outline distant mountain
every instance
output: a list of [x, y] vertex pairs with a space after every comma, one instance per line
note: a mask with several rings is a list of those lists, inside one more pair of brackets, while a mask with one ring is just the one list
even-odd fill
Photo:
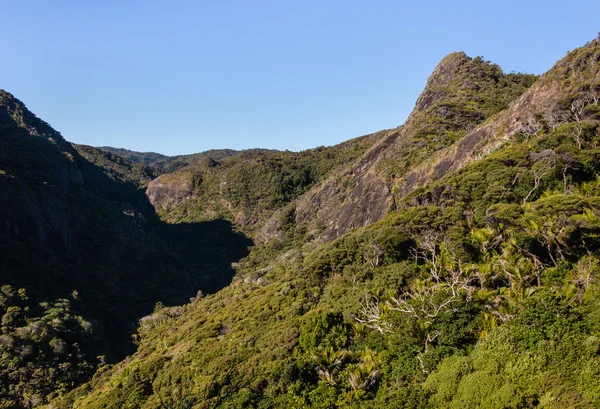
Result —
[[166, 155], [153, 152], [138, 152], [120, 148], [115, 148], [107, 146], [99, 147], [97, 149], [111, 153], [130, 160], [130, 161], [146, 165], [150, 165], [170, 158]]
[[175, 171], [188, 165], [195, 164], [203, 158], [210, 158], [216, 160], [220, 160], [240, 153], [257, 154], [278, 151], [266, 149], [251, 149], [239, 151], [228, 149], [216, 149], [204, 151], [199, 153], [182, 155], [170, 156], [152, 152], [136, 152], [125, 149], [103, 146], [98, 149], [126, 158], [134, 162], [150, 166], [154, 166], [166, 173]]

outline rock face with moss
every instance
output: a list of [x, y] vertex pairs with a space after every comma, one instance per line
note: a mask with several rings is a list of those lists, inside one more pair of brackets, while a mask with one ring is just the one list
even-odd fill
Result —
[[330, 175], [335, 174], [349, 162], [356, 160], [376, 141], [380, 133], [357, 138], [336, 146], [316, 148], [297, 153], [256, 150], [245, 151], [217, 159], [205, 157], [183, 168], [155, 179], [149, 184], [146, 194], [163, 218], [170, 221], [197, 221], [206, 220], [219, 216], [232, 220], [260, 241], [275, 237], [281, 237], [290, 222], [289, 217], [293, 215], [296, 201], [307, 191]]
[[193, 187], [191, 180], [183, 180], [178, 183], [176, 182], [166, 180], [168, 177], [159, 178], [154, 180], [146, 190], [146, 194], [151, 204], [156, 207], [163, 208], [169, 208], [177, 205], [192, 195]]
[[[0, 231], [3, 252], [16, 255], [1, 261], [3, 286], [1, 292], [0, 377], [5, 407], [100, 408], [361, 408], [384, 407], [421, 408], [505, 407], [588, 408], [600, 406], [600, 151], [600, 39], [568, 54], [543, 76], [504, 73], [494, 64], [457, 52], [445, 57], [434, 71], [404, 126], [355, 139], [337, 146], [298, 152], [244, 152], [196, 160], [174, 168], [152, 167], [86, 146], [75, 149], [56, 136], [57, 153], [38, 160], [64, 175], [63, 152], [70, 154], [84, 184], [70, 182], [68, 190], [46, 186], [42, 175], [1, 157], [12, 209], [24, 206], [30, 196], [41, 197], [40, 213], [62, 204], [78, 229], [80, 261], [68, 259], [38, 241], [33, 232], [15, 236], [12, 230]], [[107, 325], [120, 316], [122, 325], [137, 320], [136, 351], [123, 361], [89, 358], [122, 342], [123, 337], [102, 336], [96, 318]], [[30, 113], [12, 109], [9, 118], [32, 139], [52, 133], [38, 124], [31, 133], [18, 123]], [[37, 157], [4, 132], [0, 141], [34, 164]], [[49, 290], [31, 283], [68, 276], [77, 286]], [[159, 218], [152, 221], [135, 209], [149, 196]], [[18, 262], [25, 255], [38, 264], [34, 273]], [[36, 194], [17, 196], [14, 179]], [[52, 263], [42, 264], [36, 252], [51, 256]], [[255, 238], [253, 244], [232, 225]]]
[[[510, 102], [518, 98], [536, 79], [534, 75], [504, 74], [498, 66], [477, 58], [473, 59], [462, 53], [454, 53], [445, 57], [432, 73], [423, 92], [416, 102], [416, 106], [404, 125], [396, 129], [381, 133], [380, 140], [365, 155], [339, 175], [332, 177], [325, 183], [315, 189], [299, 202], [297, 210], [297, 220], [299, 224], [308, 226], [309, 230], [323, 230], [323, 238], [330, 240], [353, 229], [363, 227], [383, 218], [392, 208], [399, 190], [401, 196], [429, 178], [412, 170], [447, 146], [455, 146], [480, 124], [508, 106]], [[407, 186], [402, 185], [401, 179], [407, 180]]]

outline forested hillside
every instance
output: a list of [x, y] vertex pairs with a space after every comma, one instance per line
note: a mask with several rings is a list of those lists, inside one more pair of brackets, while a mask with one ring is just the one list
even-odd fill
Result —
[[[0, 408], [104, 408], [595, 408], [600, 404], [600, 38], [567, 54], [542, 76], [501, 72], [500, 66], [455, 52], [436, 67], [406, 124], [336, 145], [301, 152], [247, 151], [218, 156], [199, 154], [192, 160], [170, 168], [163, 157], [71, 145], [6, 92], [0, 95], [0, 216], [1, 262]], [[134, 333], [135, 349], [126, 339]]]
[[[236, 231], [230, 223], [224, 220], [166, 225], [158, 220], [144, 193], [145, 187], [155, 175], [151, 169], [90, 147], [71, 145], [47, 124], [37, 118], [10, 94], [2, 91], [0, 97], [0, 310], [2, 317], [0, 332], [0, 407], [35, 407], [89, 379], [100, 365], [116, 362], [135, 350], [132, 337], [138, 318], [152, 312], [157, 302], [181, 305], [200, 291], [213, 292], [228, 284], [233, 274], [231, 263], [246, 255], [251, 240]], [[195, 244], [195, 250], [177, 252], [182, 242]]]
[[97, 149], [119, 156], [132, 162], [142, 164], [158, 170], [161, 173], [168, 173], [200, 161], [204, 158], [209, 158], [215, 160], [220, 160], [225, 158], [242, 152], [247, 153], [259, 153], [276, 152], [275, 150], [261, 149], [250, 149], [242, 151], [238, 151], [230, 149], [218, 149], [210, 150], [194, 154], [172, 156], [168, 156], [153, 152], [138, 152], [120, 148], [104, 146]]

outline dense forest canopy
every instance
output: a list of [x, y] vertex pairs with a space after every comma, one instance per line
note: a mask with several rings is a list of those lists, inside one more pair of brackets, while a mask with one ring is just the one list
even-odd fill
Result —
[[7, 92], [0, 93], [0, 408], [408, 408], [594, 408], [600, 403], [600, 38], [568, 54], [543, 76], [504, 72], [496, 64], [460, 53], [450, 54], [437, 65], [406, 124], [331, 146], [298, 152], [218, 150], [176, 157], [71, 144]]

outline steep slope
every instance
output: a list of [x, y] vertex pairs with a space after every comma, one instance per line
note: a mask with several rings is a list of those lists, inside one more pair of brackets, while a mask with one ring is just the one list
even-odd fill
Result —
[[[514, 137], [530, 137], [540, 131], [556, 129], [560, 123], [578, 118], [583, 119], [588, 115], [582, 107], [594, 102], [593, 94], [589, 91], [600, 81], [597, 65], [598, 60], [594, 50], [587, 47], [573, 51], [557, 64], [519, 98], [512, 103], [509, 108], [487, 123], [471, 132], [457, 143], [439, 152], [422, 163], [396, 182], [399, 196], [403, 196], [431, 180], [436, 180], [470, 162], [492, 152]], [[572, 77], [579, 77], [575, 81]]]
[[[259, 240], [267, 240], [287, 223], [288, 215], [293, 213], [293, 202], [314, 185], [363, 154], [380, 135], [374, 134], [352, 140], [336, 146], [322, 147], [301, 152], [281, 152], [248, 150], [218, 160], [210, 157], [203, 158], [191, 165], [177, 171], [161, 176], [150, 183], [147, 190], [148, 197], [163, 219], [171, 222], [208, 220], [217, 217], [225, 217], [233, 221], [255, 236]], [[270, 226], [264, 226], [264, 222], [273, 216]]]
[[[427, 147], [451, 129], [464, 133], [456, 147], [489, 127], [496, 130], [477, 143], [495, 146], [492, 152], [472, 152], [456, 161], [449, 148], [450, 165], [437, 174], [425, 172], [429, 182], [420, 188], [395, 195], [395, 209], [373, 224], [344, 234], [323, 245], [257, 246], [241, 264], [237, 278], [228, 288], [180, 307], [164, 308], [140, 321], [138, 351], [125, 361], [100, 371], [91, 382], [54, 402], [54, 408], [163, 407], [295, 408], [392, 407], [481, 408], [565, 407], [592, 408], [600, 405], [600, 301], [600, 149], [600, 39], [570, 53], [506, 110], [481, 122], [427, 128]], [[405, 127], [386, 134], [360, 159], [366, 167], [349, 176], [371, 183], [370, 178], [395, 181], [419, 163], [406, 167], [403, 159], [395, 163], [392, 148], [414, 140], [399, 138], [417, 125], [418, 111]], [[425, 151], [414, 150], [409, 157], [427, 157], [431, 153], [424, 144]], [[306, 196], [315, 199], [329, 180]], [[425, 110], [432, 106], [426, 97], [419, 100]], [[439, 121], [431, 112], [423, 120]], [[435, 156], [431, 164], [448, 159]]]
[[[145, 196], [144, 189], [152, 176], [147, 168], [90, 147], [71, 145], [47, 124], [36, 117], [18, 100], [4, 91], [0, 91], [0, 274], [0, 394], [3, 407], [34, 407], [88, 379], [99, 365], [122, 358], [134, 348], [131, 336], [137, 318], [151, 312], [157, 302], [180, 304], [195, 296], [199, 289], [212, 292], [229, 283], [233, 274], [231, 263], [246, 255], [250, 241], [233, 230], [231, 224], [223, 221], [173, 226], [148, 223], [148, 217], [155, 215]], [[182, 248], [181, 241], [186, 241], [193, 249]]]
[[519, 97], [536, 79], [534, 75], [516, 74], [504, 74], [498, 66], [485, 61], [478, 57], [473, 59], [462, 53], [454, 53], [445, 57], [433, 71], [413, 111], [403, 126], [386, 132], [379, 142], [361, 158], [339, 176], [330, 179], [300, 200], [297, 209], [297, 224], [307, 226], [309, 230], [323, 230], [322, 237], [326, 240], [331, 240], [352, 229], [362, 227], [381, 219], [392, 209], [398, 187], [398, 179], [406, 175], [406, 180], [411, 181], [414, 176], [409, 171], [438, 151], [461, 140], [479, 124], [508, 106], [510, 102]]

